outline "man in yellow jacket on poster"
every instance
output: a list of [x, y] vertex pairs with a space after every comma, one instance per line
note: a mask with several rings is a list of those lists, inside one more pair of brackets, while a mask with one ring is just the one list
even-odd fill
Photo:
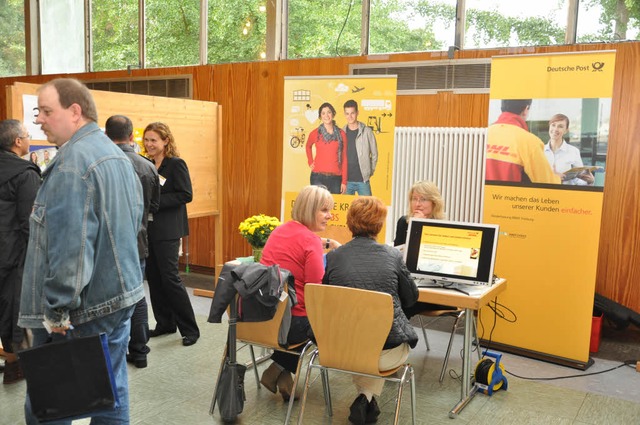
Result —
[[486, 181], [502, 181], [526, 183], [544, 183], [561, 184], [560, 179], [552, 170], [544, 154], [544, 143], [536, 136], [528, 131], [528, 127], [525, 121], [528, 115], [532, 101], [531, 99], [503, 99], [501, 106], [501, 114], [493, 125], [489, 126], [488, 133], [486, 164]]

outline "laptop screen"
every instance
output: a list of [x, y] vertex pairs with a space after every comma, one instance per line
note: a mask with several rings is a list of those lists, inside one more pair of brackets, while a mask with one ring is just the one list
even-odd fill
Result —
[[421, 219], [412, 219], [410, 222], [404, 252], [405, 263], [414, 278], [425, 279], [432, 279], [440, 285], [445, 286], [456, 283], [470, 285], [492, 285], [499, 226], [492, 224], [468, 223], [439, 220]]

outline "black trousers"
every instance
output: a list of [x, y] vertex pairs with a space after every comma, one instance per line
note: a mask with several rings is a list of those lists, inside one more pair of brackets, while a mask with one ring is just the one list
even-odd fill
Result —
[[149, 254], [146, 265], [146, 275], [150, 292], [151, 303], [156, 323], [156, 329], [171, 332], [177, 328], [183, 336], [199, 336], [200, 333], [189, 297], [180, 277], [178, 267], [178, 258], [180, 239], [175, 240], [149, 241]]
[[339, 175], [330, 175], [312, 172], [310, 176], [310, 185], [324, 185], [328, 189], [330, 193], [335, 194], [341, 194], [341, 189], [342, 177]]
[[9, 269], [0, 269], [0, 337], [4, 350], [8, 353], [12, 353], [16, 352], [15, 348], [20, 346], [24, 340], [24, 330], [17, 326], [19, 312], [23, 270], [22, 266]]
[[[307, 316], [292, 316], [291, 326], [288, 335], [288, 344], [297, 344], [305, 341], [310, 338], [310, 332], [311, 328]], [[274, 351], [271, 357], [272, 360], [288, 371], [295, 374], [299, 358], [297, 355], [278, 351]], [[301, 346], [297, 351], [301, 351], [305, 346]]]
[[146, 359], [146, 355], [150, 352], [150, 348], [147, 345], [149, 338], [148, 309], [146, 297], [143, 297], [135, 306], [131, 319], [131, 323], [130, 338], [128, 346], [128, 352], [134, 360], [139, 360]]

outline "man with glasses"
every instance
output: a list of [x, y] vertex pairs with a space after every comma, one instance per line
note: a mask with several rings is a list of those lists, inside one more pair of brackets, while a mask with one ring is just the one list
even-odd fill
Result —
[[6, 361], [3, 379], [3, 384], [12, 384], [23, 379], [21, 367], [16, 355], [17, 349], [24, 348], [25, 338], [24, 331], [17, 326], [22, 277], [29, 234], [29, 218], [37, 191], [40, 185], [40, 170], [36, 164], [21, 158], [29, 153], [30, 137], [21, 121], [11, 119], [0, 121], [0, 337], [6, 356]]
[[[120, 406], [110, 411], [95, 413], [93, 423], [110, 424], [129, 424], [129, 403], [126, 352], [130, 330], [130, 318], [135, 305], [144, 295], [137, 245], [137, 235], [142, 221], [143, 201], [141, 184], [129, 159], [104, 133], [97, 124], [97, 109], [90, 91], [78, 80], [60, 77], [45, 84], [38, 89], [38, 116], [36, 122], [40, 124], [49, 141], [60, 148], [44, 172], [42, 186], [36, 197], [30, 219], [30, 236], [25, 264], [18, 325], [32, 330], [34, 346], [44, 345], [49, 337], [48, 328], [54, 341], [65, 338], [106, 334]], [[26, 424], [39, 424], [31, 408], [28, 388], [25, 406]], [[55, 422], [69, 424], [71, 420]]]

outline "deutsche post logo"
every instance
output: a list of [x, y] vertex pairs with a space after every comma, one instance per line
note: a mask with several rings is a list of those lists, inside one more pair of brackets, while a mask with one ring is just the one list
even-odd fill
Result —
[[604, 62], [592, 62], [593, 72], [600, 71], [598, 72], [602, 72], [602, 68], [606, 65], [605, 64]]

